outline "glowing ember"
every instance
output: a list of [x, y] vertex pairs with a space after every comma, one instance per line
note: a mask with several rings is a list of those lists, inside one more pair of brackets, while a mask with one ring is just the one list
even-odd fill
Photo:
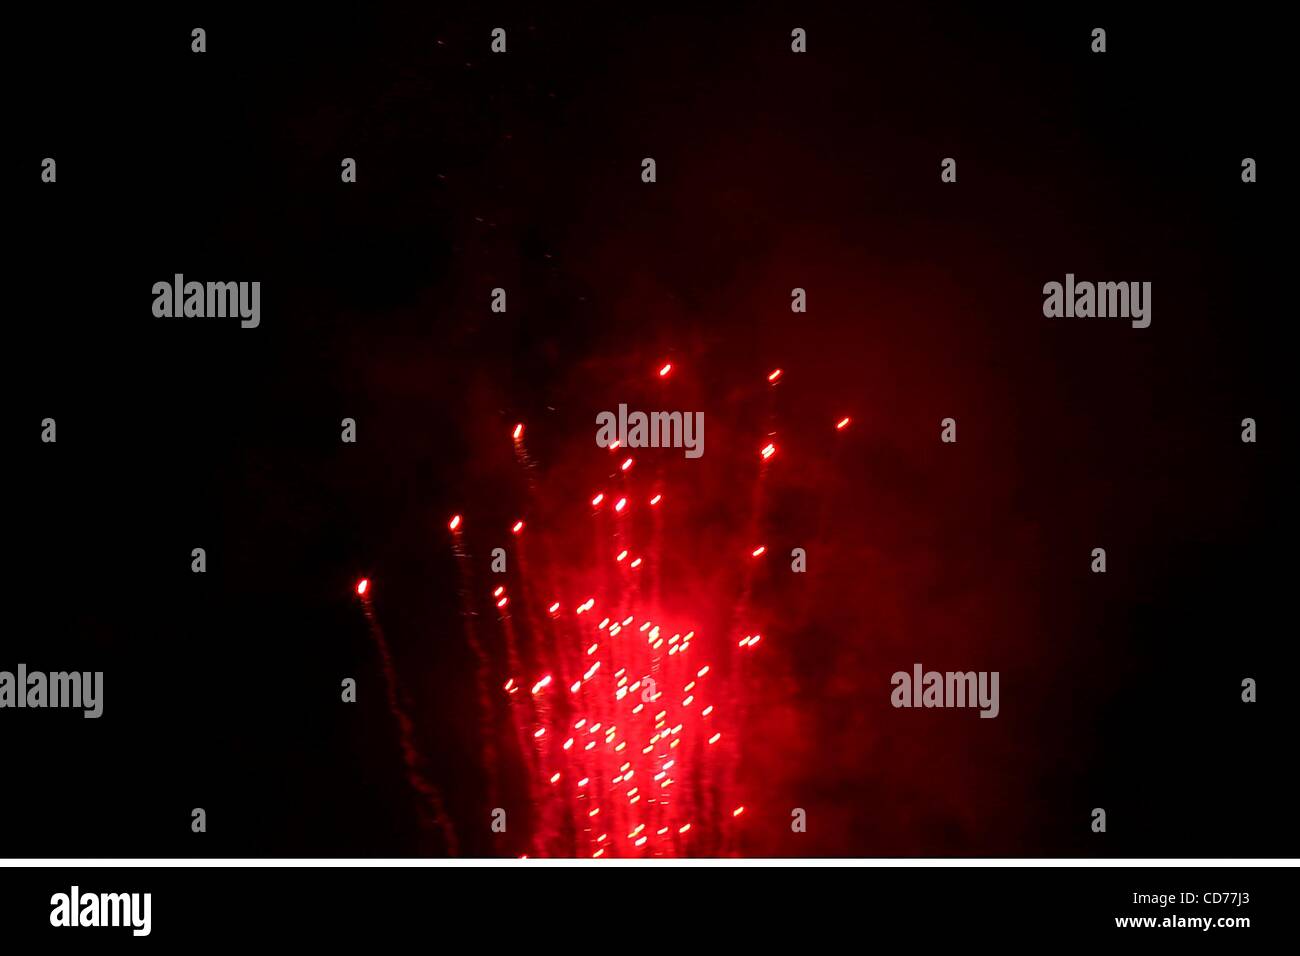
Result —
[[[712, 557], [671, 523], [681, 511], [696, 512], [692, 498], [671, 509], [658, 509], [675, 480], [663, 458], [648, 457], [634, 470], [632, 457], [594, 460], [588, 474], [566, 469], [563, 499], [551, 495], [545, 469], [522, 448], [524, 424], [514, 425], [515, 459], [526, 474], [527, 497], [484, 513], [490, 525], [512, 512], [529, 515], [529, 537], [514, 543], [507, 586], [484, 583], [485, 555], [470, 555], [460, 513], [450, 518], [451, 550], [460, 563], [462, 612], [467, 640], [479, 663], [480, 721], [464, 720], [484, 736], [485, 778], [504, 805], [510, 788], [526, 788], [529, 826], [521, 846], [514, 828], [499, 852], [537, 857], [726, 856], [745, 849], [738, 839], [744, 782], [739, 763], [747, 743], [741, 735], [756, 703], [745, 694], [746, 673], [770, 656], [749, 653], [762, 638], [749, 630], [766, 624], [765, 608], [751, 601], [752, 584], [765, 565], [742, 560], [745, 546], [755, 560], [767, 554], [761, 511], [770, 470], [762, 465], [776, 454], [775, 430], [749, 432], [770, 438], [755, 463], [742, 442], [739, 458], [755, 487], [736, 488], [738, 500], [755, 502], [748, 518]], [[704, 586], [693, 604], [669, 595], [675, 579], [698, 568], [728, 563], [737, 588], [715, 601]], [[512, 604], [510, 613], [485, 613], [488, 589], [498, 610]], [[703, 478], [693, 471], [686, 487], [694, 494]], [[766, 376], [773, 385], [785, 374], [777, 367]], [[675, 366], [665, 361], [657, 370], [666, 379]], [[518, 518], [509, 529], [520, 536], [526, 522]], [[592, 484], [608, 484], [611, 492], [589, 492]], [[356, 593], [367, 595], [370, 582], [361, 580]], [[649, 503], [644, 511], [628, 507], [633, 500]], [[618, 460], [620, 474], [610, 477], [610, 462]]]

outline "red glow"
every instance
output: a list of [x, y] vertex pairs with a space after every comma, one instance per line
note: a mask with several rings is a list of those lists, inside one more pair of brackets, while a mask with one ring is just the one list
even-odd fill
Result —
[[659, 371], [659, 376], [662, 378], [668, 375], [672, 368], [672, 364], [668, 363], [661, 367]]
[[776, 452], [776, 445], [770, 443], [762, 449], [760, 454], [764, 460], [770, 459]]
[[851, 419], [847, 416], [842, 419], [836, 424], [836, 430], [843, 430], [851, 423]]
[[[537, 511], [548, 503], [541, 494], [507, 504], [492, 520], [525, 510], [532, 516], [506, 525], [514, 536], [529, 530], [531, 580], [516, 560], [513, 594], [506, 585], [488, 588], [500, 610], [466, 637], [500, 656], [487, 672], [484, 714], [499, 706], [527, 771], [528, 794], [537, 808], [533, 855], [671, 856], [679, 854], [726, 855], [731, 837], [716, 819], [751, 794], [741, 790], [734, 771], [744, 739], [740, 722], [748, 707], [743, 681], [750, 662], [729, 659], [736, 628], [687, 630], [700, 621], [674, 620], [674, 610], [660, 603], [658, 574], [666, 559], [673, 509], [630, 515], [632, 498], [653, 509], [663, 502], [674, 479], [653, 461], [632, 479], [633, 460], [625, 444], [618, 460], [623, 478], [611, 495], [592, 491], [588, 526], [575, 528], [559, 519], [580, 508], [575, 495], [595, 481], [611, 481], [606, 459], [587, 462], [589, 473], [559, 487], [575, 497], [562, 513]], [[768, 550], [738, 531], [721, 545], [734, 564], [746, 542], [756, 560]], [[481, 594], [466, 575], [466, 617], [480, 616]], [[466, 557], [462, 514], [450, 516], [456, 556]], [[531, 470], [535, 464], [522, 450], [523, 422], [513, 427], [516, 463]], [[499, 673], [518, 674], [503, 682], [508, 701], [493, 700], [492, 681]], [[761, 458], [774, 455], [776, 431], [768, 426], [747, 434], [770, 439]], [[607, 568], [609, 555], [636, 576]], [[607, 500], [618, 520], [596, 514]], [[660, 378], [667, 378], [676, 367], [662, 361]], [[610, 839], [619, 831], [629, 835], [625, 842]], [[522, 686], [531, 688], [531, 699], [519, 696]], [[603, 617], [590, 614], [599, 600]], [[586, 827], [567, 823], [587, 817]], [[756, 512], [752, 528], [764, 527]], [[777, 368], [768, 380], [784, 379]], [[591, 596], [573, 604], [584, 589]]]
[[364, 596], [367, 592], [369, 588], [369, 581], [367, 578], [363, 578], [356, 584], [356, 593], [360, 596]]
[[768, 382], [774, 383], [781, 377], [783, 369], [777, 368], [768, 375]]

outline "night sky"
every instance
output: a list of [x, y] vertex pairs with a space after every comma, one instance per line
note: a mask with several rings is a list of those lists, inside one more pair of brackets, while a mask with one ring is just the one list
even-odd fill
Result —
[[[105, 713], [0, 710], [2, 856], [507, 856], [531, 853], [548, 808], [529, 784], [511, 729], [494, 585], [584, 600], [597, 545], [589, 500], [596, 491], [664, 492], [663, 540], [651, 554], [659, 610], [730, 647], [737, 602], [765, 640], [731, 680], [740, 710], [725, 794], [747, 808], [708, 848], [731, 855], [1268, 856], [1300, 853], [1285, 770], [1294, 747], [1289, 467], [1290, 301], [1278, 230], [1283, 33], [1263, 16], [1141, 16], [1092, 4], [1027, 15], [931, 8], [839, 10], [803, 4], [725, 5], [713, 14], [599, 6], [557, 12], [463, 5], [232, 16], [222, 4], [153, 15], [22, 11], [9, 36], [24, 75], [10, 83], [6, 394], [9, 622], [0, 641], [0, 669], [104, 670]], [[593, 440], [596, 414], [619, 407], [704, 412], [706, 453], [646, 448], [627, 477]], [[891, 673], [924, 667], [1001, 673], [1001, 714], [890, 707]], [[153, 317], [151, 285], [172, 278], [262, 282], [262, 323]], [[1042, 285], [1065, 278], [1152, 282], [1152, 323], [1043, 317]], [[455, 847], [413, 790], [356, 581], [368, 577], [418, 754], [418, 772], [441, 792]], [[463, 513], [477, 627], [492, 666], [486, 743], [448, 518]], [[489, 554], [526, 520], [530, 572], [489, 573]], [[524, 422], [530, 468], [521, 468], [510, 436]], [[494, 806], [510, 811], [507, 834], [488, 828]], [[39, 181], [44, 156], [57, 158], [57, 184]], [[790, 52], [792, 28], [808, 30], [808, 53]], [[190, 52], [192, 27], [207, 29], [207, 53]], [[358, 703], [340, 702], [340, 680], [357, 680]], [[496, 26], [507, 30], [508, 53], [488, 52]], [[1241, 182], [1246, 156], [1259, 160], [1259, 183]], [[39, 441], [44, 417], [57, 419], [57, 444]], [[357, 183], [340, 182], [342, 158], [357, 159]], [[957, 159], [957, 183], [940, 182], [942, 158]], [[808, 573], [790, 572], [794, 547], [807, 549]], [[1107, 53], [1088, 50], [1096, 26], [1108, 30]], [[191, 573], [192, 548], [206, 548], [208, 572]], [[790, 311], [793, 287], [807, 289], [808, 312]], [[207, 810], [208, 832], [191, 833], [192, 808]], [[807, 833], [790, 831], [791, 808], [806, 809]], [[940, 442], [940, 420], [952, 416], [959, 441]], [[1241, 442], [1242, 418], [1258, 421], [1258, 442]], [[1089, 571], [1094, 547], [1106, 548], [1107, 573]], [[1245, 677], [1259, 681], [1258, 703], [1240, 700]], [[488, 308], [494, 287], [508, 290], [506, 313]], [[340, 441], [342, 418], [357, 420], [356, 444]], [[657, 182], [641, 182], [642, 158], [656, 158]], [[1107, 833], [1090, 831], [1094, 807], [1106, 808]]]

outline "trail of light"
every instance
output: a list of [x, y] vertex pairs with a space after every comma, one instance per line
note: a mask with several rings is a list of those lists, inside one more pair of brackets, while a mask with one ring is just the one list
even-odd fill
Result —
[[446, 812], [439, 789], [428, 779], [421, 767], [421, 760], [414, 738], [414, 725], [399, 700], [396, 671], [390, 649], [369, 599], [363, 599], [363, 607], [372, 639], [378, 649], [385, 686], [387, 705], [397, 725], [399, 738], [399, 746], [406, 768], [408, 782], [417, 795], [423, 798], [425, 808], [442, 833], [449, 856], [458, 854], [458, 841]]

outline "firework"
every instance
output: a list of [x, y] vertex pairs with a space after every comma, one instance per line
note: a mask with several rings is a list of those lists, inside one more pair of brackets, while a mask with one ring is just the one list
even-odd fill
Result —
[[[627, 456], [599, 466], [595, 490], [573, 502], [590, 526], [590, 554], [552, 560], [550, 537], [557, 526], [569, 537], [573, 529], [538, 493], [537, 465], [525, 449], [521, 422], [509, 430], [515, 459], [524, 472], [529, 500], [518, 510], [532, 517], [511, 520], [502, 529], [513, 543], [514, 575], [508, 582], [484, 588], [476, 582], [465, 530], [470, 521], [458, 512], [447, 521], [452, 552], [457, 562], [465, 638], [477, 663], [479, 722], [491, 801], [498, 798], [500, 781], [523, 773], [527, 804], [525, 845], [513, 836], [515, 851], [530, 856], [636, 857], [737, 853], [744, 803], [739, 782], [742, 732], [747, 723], [746, 661], [759, 651], [761, 636], [749, 626], [751, 590], [769, 546], [751, 543], [748, 561], [737, 561], [738, 591], [715, 634], [665, 607], [660, 594], [665, 528], [674, 518], [662, 464], [651, 463], [644, 475]], [[760, 442], [747, 525], [751, 541], [759, 537], [765, 481], [777, 449], [770, 426]], [[389, 689], [413, 784], [428, 796], [432, 787], [417, 773], [409, 723]], [[391, 687], [396, 685], [392, 662], [371, 607], [369, 580], [357, 585]], [[674, 367], [666, 363], [656, 369], [662, 381]], [[772, 385], [783, 376], [779, 368], [765, 377]]]

